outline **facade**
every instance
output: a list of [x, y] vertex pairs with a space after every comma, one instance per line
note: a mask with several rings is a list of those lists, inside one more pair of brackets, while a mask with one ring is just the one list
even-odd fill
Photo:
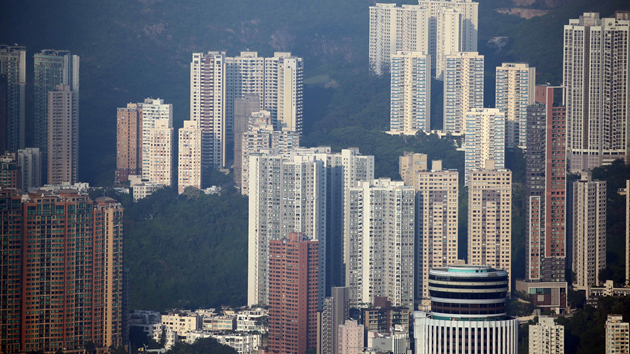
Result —
[[505, 169], [495, 169], [492, 160], [487, 160], [485, 168], [471, 171], [469, 178], [468, 215], [468, 263], [472, 265], [486, 265], [498, 269], [506, 270], [508, 274], [508, 287], [511, 288], [511, 265], [512, 259], [511, 255], [512, 217], [512, 171]]
[[506, 133], [506, 147], [510, 148], [527, 146], [527, 106], [533, 104], [535, 99], [535, 81], [536, 69], [525, 63], [503, 63], [502, 66], [496, 68], [496, 81], [495, 108], [499, 109], [505, 114], [506, 122], [505, 135]]
[[16, 159], [16, 154], [6, 152], [5, 154], [0, 156], [0, 185], [6, 188], [10, 188], [15, 189], [21, 184], [20, 175], [20, 168]]
[[201, 189], [202, 175], [202, 159], [201, 161], [202, 137], [201, 130], [195, 121], [189, 120], [184, 122], [183, 127], [179, 129], [179, 137], [178, 142], [179, 146], [178, 153], [178, 193], [182, 194], [187, 186]]
[[243, 164], [242, 158], [243, 152], [242, 141], [243, 143], [243, 134], [248, 131], [250, 123], [250, 118], [253, 112], [260, 112], [260, 94], [245, 93], [242, 98], [234, 98], [234, 128], [233, 132], [234, 136], [234, 184], [242, 189], [244, 185], [242, 182], [242, 168], [248, 164]]
[[350, 290], [350, 301], [353, 307], [373, 303], [376, 296], [387, 297], [394, 306], [413, 308], [414, 298], [415, 190], [410, 186], [405, 186], [403, 182], [393, 182], [388, 177], [376, 180], [361, 182], [355, 187], [350, 188], [348, 202], [350, 206], [346, 219], [349, 224], [348, 242], [349, 262], [346, 271], [346, 285]]
[[570, 172], [577, 172], [607, 164], [618, 158], [624, 159], [626, 163], [630, 162], [630, 125], [626, 124], [630, 111], [629, 62], [628, 58], [630, 22], [621, 12], [617, 18], [599, 18], [599, 13], [585, 13], [578, 19], [571, 19], [564, 29], [563, 83], [566, 89], [567, 135], [567, 144]]
[[194, 313], [178, 312], [172, 312], [161, 316], [161, 321], [162, 325], [169, 328], [179, 336], [185, 336], [187, 332], [198, 330], [201, 326], [201, 319], [198, 315]]
[[408, 152], [404, 152], [404, 155], [399, 157], [399, 172], [404, 183], [409, 186], [415, 186], [416, 177], [418, 172], [420, 172], [428, 170], [427, 159], [427, 155], [425, 154]]
[[409, 332], [410, 326], [410, 320], [412, 316], [412, 309], [405, 307], [392, 307], [391, 301], [388, 301], [386, 297], [380, 297], [376, 296], [374, 300], [373, 307], [366, 308], [362, 308], [362, 317], [366, 334], [368, 337], [370, 332], [384, 334], [393, 334], [396, 332]]
[[70, 86], [70, 91], [75, 92], [77, 97], [76, 115], [78, 122], [79, 114], [78, 100], [79, 90], [79, 74], [80, 58], [76, 55], [72, 55], [70, 51], [46, 49], [34, 55], [34, 108], [33, 112], [35, 133], [34, 137], [35, 141], [35, 147], [39, 147], [43, 163], [42, 168], [42, 181], [49, 181], [48, 174], [48, 165], [47, 165], [49, 149], [49, 119], [50, 115], [49, 92], [56, 90], [58, 85]]
[[115, 182], [120, 183], [125, 182], [129, 179], [129, 175], [138, 175], [142, 173], [143, 122], [143, 116], [141, 107], [134, 103], [128, 103], [126, 108], [117, 108], [117, 152], [116, 156], [117, 162], [117, 166], [115, 174]]
[[431, 69], [430, 56], [422, 52], [400, 51], [391, 56], [391, 95], [390, 118], [390, 131], [412, 134], [419, 130], [430, 132], [431, 76]]
[[71, 86], [63, 85], [58, 85], [56, 89], [48, 92], [48, 122], [47, 127], [48, 131], [47, 162], [47, 178], [48, 184], [58, 184], [66, 182], [72, 184], [78, 182], [79, 138], [79, 116], [78, 111], [79, 107], [78, 96], [78, 91], [71, 90]]
[[449, 7], [440, 7], [437, 12], [437, 16], [431, 19], [436, 26], [435, 41], [435, 55], [434, 53], [435, 63], [433, 66], [435, 69], [435, 77], [440, 80], [444, 81], [444, 74], [446, 63], [446, 57], [454, 53], [463, 52], [462, 47], [462, 28], [465, 24], [463, 22], [463, 14], [455, 8]]
[[0, 141], [4, 142], [0, 149], [14, 152], [25, 147], [26, 115], [26, 94], [25, 90], [26, 84], [26, 48], [23, 46], [0, 45], [0, 92], [2, 95], [0, 98]]
[[428, 284], [429, 270], [433, 268], [442, 267], [452, 264], [457, 260], [458, 244], [458, 201], [459, 191], [458, 186], [459, 174], [457, 170], [442, 170], [442, 160], [433, 160], [431, 170], [416, 172], [416, 177], [414, 188], [417, 193], [416, 198], [416, 227], [415, 252], [416, 256], [415, 261], [415, 302], [419, 303], [428, 301]]
[[537, 280], [530, 281], [517, 279], [515, 286], [516, 290], [525, 294], [529, 297], [529, 301], [537, 308], [545, 309], [549, 310], [553, 309], [557, 313], [561, 313], [561, 311], [567, 307], [568, 284], [564, 281], [548, 281], [548, 282]]
[[527, 214], [526, 231], [526, 281], [565, 282], [565, 264], [567, 253], [566, 224], [566, 112], [563, 103], [563, 87], [536, 86], [536, 103], [527, 107], [526, 195], [527, 199], [526, 210]]
[[[415, 354], [459, 353], [495, 353], [518, 354], [518, 319], [507, 316], [506, 302], [509, 286], [507, 272], [484, 266], [448, 266], [450, 267], [431, 269], [429, 281], [431, 285], [431, 312], [418, 311], [414, 312], [414, 324]], [[480, 293], [484, 293], [483, 299], [480, 299]], [[482, 282], [483, 286], [475, 285]]]
[[550, 317], [542, 316], [537, 324], [529, 326], [529, 353], [552, 354], [564, 354], [565, 350], [564, 339], [564, 326], [557, 324], [554, 319]]
[[[8, 287], [2, 287], [2, 297], [8, 300], [8, 306], [3, 306], [0, 342], [3, 352], [17, 352], [71, 350], [83, 350], [85, 341], [91, 341], [99, 348], [122, 345], [122, 262], [123, 208], [111, 198], [97, 198], [94, 202], [86, 196], [71, 190], [62, 190], [57, 194], [39, 190], [34, 194], [21, 195], [4, 189], [0, 194], [0, 203], [5, 206], [1, 212], [4, 224], [1, 234], [3, 248], [12, 250], [2, 255], [1, 277], [12, 280]], [[53, 224], [51, 227], [39, 227], [41, 223]], [[37, 311], [43, 316], [28, 316]], [[18, 248], [28, 242], [29, 247]]]
[[573, 181], [573, 256], [572, 269], [576, 274], [576, 281], [573, 286], [583, 290], [588, 286], [596, 286], [600, 284], [599, 273], [606, 265], [606, 210], [607, 194], [605, 181], [592, 180], [592, 174], [588, 171], [583, 171], [580, 180]]
[[41, 154], [38, 148], [26, 148], [18, 150], [17, 158], [20, 169], [20, 179], [21, 183], [19, 187], [27, 191], [30, 188], [36, 188], [42, 186], [42, 163]]
[[626, 282], [630, 282], [630, 180], [626, 180], [626, 186], [625, 191], [620, 194], [624, 195], [625, 192], [626, 204]]
[[[149, 145], [147, 155], [143, 155], [142, 161], [142, 165], [148, 167], [148, 180], [152, 183], [169, 186], [173, 184], [173, 142], [174, 144], [172, 123], [167, 119], [155, 119], [153, 125], [149, 130], [148, 135], [148, 141]], [[149, 160], [146, 165], [144, 160]], [[145, 175], [144, 169], [141, 175]]]
[[142, 116], [141, 124], [140, 128], [141, 132], [141, 150], [142, 162], [140, 168], [142, 172], [142, 179], [148, 180], [159, 184], [160, 182], [152, 180], [150, 175], [152, 170], [150, 166], [151, 160], [150, 156], [151, 144], [150, 133], [155, 127], [157, 120], [167, 120], [167, 128], [173, 128], [173, 111], [172, 104], [165, 104], [163, 99], [146, 98], [144, 101], [137, 104], [137, 108], [141, 110]]
[[443, 128], [444, 132], [456, 135], [461, 135], [466, 133], [466, 117], [467, 113], [476, 109], [483, 109], [484, 93], [484, 56], [480, 55], [476, 52], [457, 52], [446, 56], [446, 62], [444, 75], [444, 119]]
[[403, 5], [397, 8], [395, 4], [376, 3], [375, 6], [370, 6], [369, 43], [369, 57], [370, 73], [379, 76], [389, 72], [392, 57], [400, 51], [405, 51], [429, 53], [429, 34], [426, 30], [430, 22], [429, 11], [417, 5]]
[[496, 108], [484, 108], [480, 109], [473, 109], [466, 113], [465, 165], [465, 185], [468, 185], [470, 172], [476, 169], [480, 169], [485, 167], [486, 161], [493, 160], [495, 168], [499, 169], [503, 169], [505, 165], [505, 114]]
[[146, 182], [140, 181], [136, 181], [131, 183], [130, 187], [132, 188], [133, 201], [136, 202], [147, 197], [152, 194], [156, 191], [162, 188], [166, 187], [166, 185], [153, 183], [145, 181]]
[[359, 354], [363, 352], [364, 336], [364, 326], [359, 324], [354, 320], [349, 320], [339, 326], [338, 337], [338, 346], [336, 349], [335, 353], [344, 354]]
[[613, 354], [628, 353], [630, 350], [629, 340], [630, 342], [630, 326], [628, 322], [623, 322], [623, 318], [622, 315], [609, 314], [605, 325], [606, 331], [606, 354]]
[[384, 334], [369, 331], [367, 335], [367, 348], [380, 352], [389, 352], [393, 354], [406, 354], [410, 351], [409, 338], [409, 332], [403, 333]]
[[319, 279], [320, 258], [318, 250], [319, 241], [306, 239], [301, 233], [291, 233], [281, 239], [269, 241], [269, 332], [268, 347], [270, 352], [289, 353], [302, 353], [317, 346], [317, 311], [320, 302]]
[[349, 319], [349, 292], [347, 287], [333, 287], [331, 290], [331, 297], [327, 297], [324, 301], [324, 306], [321, 318], [320, 335], [318, 346], [319, 354], [338, 354], [338, 337], [339, 326]]

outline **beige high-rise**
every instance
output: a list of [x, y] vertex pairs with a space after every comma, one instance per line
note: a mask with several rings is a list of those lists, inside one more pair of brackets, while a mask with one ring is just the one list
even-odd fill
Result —
[[150, 176], [151, 170], [150, 165], [151, 161], [150, 157], [151, 143], [150, 135], [151, 129], [155, 128], [156, 120], [167, 120], [167, 126], [172, 129], [173, 125], [173, 109], [172, 104], [165, 104], [163, 99], [146, 98], [143, 102], [137, 104], [142, 113], [142, 122], [141, 127], [142, 137], [141, 141], [142, 151], [142, 160], [141, 167], [142, 179], [152, 181]]
[[630, 352], [630, 324], [627, 322], [623, 322], [623, 315], [609, 314], [605, 323], [606, 335], [605, 341], [606, 345], [606, 354], [621, 354]]
[[78, 182], [78, 134], [79, 130], [78, 113], [78, 93], [71, 90], [70, 86], [64, 85], [57, 85], [56, 90], [48, 92], [48, 184], [60, 184], [66, 182], [72, 184]]
[[494, 167], [494, 161], [488, 160], [484, 169], [476, 169], [471, 171], [469, 177], [468, 218], [468, 265], [487, 265], [497, 269], [502, 269], [508, 271], [508, 280], [511, 285], [511, 260], [512, 192], [512, 171], [505, 169], [498, 169]]
[[[143, 166], [144, 160], [148, 160], [147, 167], [148, 168], [147, 175], [150, 182], [170, 186], [173, 182], [173, 129], [169, 119], [158, 119], [153, 122], [153, 127], [148, 130], [148, 154], [143, 156]], [[146, 174], [143, 169], [143, 176]]]
[[196, 122], [189, 120], [184, 122], [184, 126], [179, 129], [179, 143], [178, 174], [178, 190], [179, 194], [183, 193], [186, 187], [190, 186], [201, 189], [202, 167], [201, 155], [202, 143], [201, 130]]
[[553, 317], [541, 316], [538, 324], [529, 326], [529, 353], [544, 354], [565, 354], [564, 335], [564, 326], [556, 323]]
[[418, 172], [427, 170], [427, 155], [425, 154], [408, 152], [404, 152], [404, 155], [399, 157], [399, 171], [402, 179], [405, 185], [411, 186], [415, 186], [416, 176]]
[[536, 69], [525, 63], [503, 63], [502, 66], [496, 68], [496, 81], [495, 108], [499, 109], [505, 114], [506, 124], [505, 132], [506, 138], [506, 147], [525, 147], [527, 143], [527, 106], [533, 104], [535, 100], [535, 81]]

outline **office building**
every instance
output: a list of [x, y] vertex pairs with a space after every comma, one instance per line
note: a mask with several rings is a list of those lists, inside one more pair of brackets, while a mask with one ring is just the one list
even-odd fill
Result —
[[252, 112], [247, 130], [240, 135], [240, 145], [241, 155], [239, 161], [240, 166], [235, 165], [235, 171], [240, 168], [241, 181], [239, 181], [242, 195], [248, 195], [249, 191], [249, 155], [272, 149], [274, 153], [282, 155], [298, 147], [299, 147], [300, 133], [287, 130], [289, 129], [276, 130], [273, 124], [270, 112], [266, 111]]
[[[508, 275], [506, 271], [484, 266], [467, 266], [463, 265], [432, 269], [429, 276], [431, 303], [431, 312], [418, 311], [414, 312], [414, 324], [415, 354], [462, 353], [478, 354], [485, 353], [499, 353], [514, 354], [518, 353], [518, 319], [507, 316]], [[473, 284], [478, 282], [485, 284], [481, 287]], [[483, 299], [479, 299], [480, 293], [484, 293]]]
[[18, 150], [17, 158], [20, 169], [20, 178], [21, 184], [17, 187], [27, 191], [31, 188], [36, 188], [42, 186], [42, 160], [39, 148], [27, 148]]
[[360, 324], [355, 320], [349, 320], [339, 326], [338, 341], [338, 345], [336, 353], [343, 354], [358, 354], [363, 353], [364, 337], [364, 326]]
[[317, 312], [320, 301], [319, 281], [320, 258], [318, 248], [319, 241], [309, 239], [300, 233], [289, 232], [287, 236], [269, 242], [269, 342], [269, 351], [283, 353], [302, 353], [317, 346]]
[[468, 265], [486, 265], [498, 269], [502, 269], [508, 272], [508, 286], [511, 290], [511, 278], [512, 198], [512, 171], [505, 169], [495, 169], [493, 160], [487, 160], [485, 168], [472, 170], [469, 176], [468, 219]]
[[630, 126], [627, 122], [630, 114], [629, 64], [629, 34], [630, 22], [621, 12], [614, 18], [600, 19], [599, 14], [586, 12], [578, 19], [571, 19], [564, 29], [563, 83], [566, 89], [567, 145], [570, 171], [574, 173], [611, 163], [614, 159], [624, 159], [626, 163], [630, 162], [630, 143], [628, 142]]
[[142, 110], [136, 103], [128, 103], [126, 108], [117, 108], [117, 136], [116, 159], [117, 163], [115, 175], [115, 183], [121, 183], [125, 182], [129, 179], [129, 175], [137, 175], [142, 174], [143, 133], [142, 122], [143, 117]]
[[179, 129], [179, 137], [178, 142], [179, 146], [178, 153], [178, 193], [182, 194], [187, 186], [201, 189], [202, 177], [202, 159], [201, 161], [202, 137], [201, 130], [197, 122], [190, 120], [184, 121], [183, 127]]
[[49, 147], [50, 143], [48, 139], [50, 135], [49, 122], [49, 92], [57, 90], [58, 85], [68, 86], [70, 91], [74, 92], [77, 97], [76, 116], [77, 122], [79, 118], [79, 108], [78, 104], [79, 88], [79, 74], [80, 58], [76, 55], [72, 55], [70, 51], [46, 49], [34, 55], [34, 89], [33, 93], [34, 105], [33, 113], [35, 134], [34, 133], [35, 147], [39, 148], [43, 162], [42, 169], [42, 181], [49, 181], [48, 175]]
[[493, 108], [483, 108], [481, 109], [474, 109], [466, 113], [465, 163], [465, 185], [468, 185], [470, 172], [473, 170], [484, 168], [487, 160], [494, 160], [494, 166], [498, 169], [503, 169], [505, 165], [505, 115], [499, 109]]
[[253, 112], [260, 112], [260, 99], [258, 94], [245, 93], [242, 98], [234, 98], [234, 105], [234, 166], [233, 170], [234, 176], [234, 182], [237, 187], [243, 188], [242, 179], [242, 170], [244, 165], [242, 159], [243, 150], [242, 146], [243, 138], [243, 133], [248, 131], [250, 123], [250, 118]]
[[496, 68], [495, 107], [499, 109], [505, 114], [506, 122], [505, 135], [506, 133], [506, 147], [511, 148], [518, 147], [525, 148], [527, 141], [527, 106], [533, 104], [535, 99], [535, 81], [536, 69], [525, 63], [503, 63], [502, 66]]
[[609, 314], [605, 323], [606, 335], [605, 341], [606, 345], [606, 354], [613, 354], [628, 353], [630, 350], [629, 340], [630, 342], [630, 326], [628, 322], [623, 322], [623, 316], [621, 315]]
[[376, 3], [375, 6], [370, 6], [369, 43], [369, 58], [370, 72], [375, 75], [380, 76], [389, 72], [392, 57], [400, 51], [420, 52], [429, 53], [429, 23], [430, 19], [428, 10], [422, 8], [418, 5], [403, 5], [397, 8], [395, 4]]
[[350, 290], [350, 303], [355, 307], [361, 304], [373, 303], [376, 296], [387, 297], [394, 306], [413, 308], [414, 300], [415, 190], [410, 186], [405, 186], [403, 182], [395, 182], [386, 177], [381, 179], [361, 182], [355, 187], [350, 188], [348, 198], [349, 207], [345, 222], [349, 224], [347, 237], [348, 241], [349, 262], [346, 266], [346, 285]]
[[[148, 170], [148, 180], [152, 183], [169, 186], [174, 183], [173, 178], [173, 142], [174, 144], [172, 124], [167, 119], [155, 119], [152, 128], [149, 128], [148, 137], [147, 137], [149, 145], [147, 154], [142, 157], [144, 167], [144, 160], [149, 160], [146, 166]], [[141, 175], [145, 175], [144, 169]]]
[[150, 132], [155, 126], [157, 120], [167, 120], [167, 128], [173, 128], [173, 111], [172, 104], [165, 104], [163, 99], [146, 98], [143, 102], [137, 103], [137, 107], [141, 112], [142, 117], [140, 129], [141, 131], [141, 150], [142, 162], [139, 169], [142, 171], [142, 179], [148, 180], [152, 182], [161, 183], [150, 179], [151, 171], [150, 165], [151, 161], [150, 155], [151, 145]]
[[48, 161], [47, 178], [48, 184], [58, 184], [66, 182], [72, 184], [78, 182], [79, 138], [78, 92], [71, 89], [71, 87], [66, 85], [58, 85], [56, 89], [48, 92], [48, 122], [47, 126], [48, 132], [48, 140], [47, 155]]
[[458, 196], [459, 191], [458, 186], [459, 174], [457, 170], [442, 170], [442, 160], [434, 160], [430, 170], [416, 172], [414, 188], [417, 193], [416, 198], [416, 224], [415, 255], [415, 299], [416, 303], [426, 302], [428, 298], [428, 283], [429, 269], [443, 267], [456, 262], [458, 250]]
[[446, 62], [444, 75], [444, 119], [443, 128], [444, 132], [456, 135], [461, 135], [466, 133], [466, 117], [467, 113], [474, 110], [483, 108], [484, 94], [484, 56], [480, 55], [476, 52], [458, 52], [446, 56]]
[[0, 145], [0, 149], [6, 150], [14, 152], [25, 147], [26, 115], [26, 48], [23, 46], [0, 45], [0, 140], [5, 143]]
[[407, 152], [405, 151], [403, 156], [399, 156], [399, 171], [401, 178], [406, 185], [411, 186], [415, 186], [416, 179], [417, 173], [428, 170], [427, 160], [427, 156], [426, 154]]
[[338, 354], [338, 334], [339, 326], [349, 319], [349, 292], [347, 287], [333, 287], [331, 290], [331, 296], [325, 299], [319, 327], [320, 331], [320, 337], [318, 341], [319, 354]]
[[430, 56], [422, 52], [410, 52], [400, 51], [391, 56], [391, 93], [390, 116], [390, 131], [408, 134], [414, 134], [419, 130], [430, 132], [431, 94], [431, 73]]
[[557, 324], [553, 318], [545, 316], [541, 316], [537, 324], [529, 326], [529, 353], [552, 354], [564, 354], [565, 350], [564, 339], [564, 326]]
[[572, 269], [576, 274], [574, 287], [585, 290], [587, 286], [596, 286], [600, 285], [599, 272], [606, 267], [606, 204], [607, 200], [606, 181], [592, 180], [591, 171], [582, 171], [581, 179], [573, 182], [573, 256]]
[[[60, 350], [83, 351], [85, 342], [90, 341], [99, 349], [122, 345], [121, 335], [122, 329], [122, 206], [110, 198], [97, 198], [94, 202], [86, 196], [71, 190], [62, 190], [57, 194], [39, 190], [34, 194], [20, 195], [11, 191], [0, 191], [0, 203], [5, 206], [0, 213], [3, 219], [2, 244], [9, 252], [3, 252], [2, 277], [11, 280], [8, 286], [0, 289], [8, 305], [2, 307], [0, 344], [4, 352], [56, 351]], [[50, 227], [37, 226], [45, 223], [54, 225]], [[21, 248], [15, 245], [26, 244], [30, 246]], [[89, 261], [90, 267], [84, 266]]]

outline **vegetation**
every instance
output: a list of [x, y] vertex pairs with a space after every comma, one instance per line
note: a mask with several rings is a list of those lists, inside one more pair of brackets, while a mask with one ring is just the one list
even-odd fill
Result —
[[212, 338], [204, 338], [196, 340], [193, 344], [181, 343], [176, 343], [166, 354], [206, 354], [210, 353], [215, 354], [236, 354], [237, 352], [235, 349], [229, 346], [218, 343], [216, 339]]

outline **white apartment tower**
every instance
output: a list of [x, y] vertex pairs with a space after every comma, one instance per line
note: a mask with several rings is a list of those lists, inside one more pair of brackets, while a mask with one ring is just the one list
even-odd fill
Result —
[[36, 188], [42, 186], [42, 162], [39, 148], [27, 148], [18, 150], [18, 165], [20, 168], [19, 172], [21, 176], [20, 180], [21, 186], [20, 188], [26, 191], [30, 188]]
[[195, 122], [201, 130], [201, 162], [202, 168], [219, 168], [225, 166], [225, 137], [226, 133], [225, 114], [225, 101], [226, 95], [225, 78], [226, 60], [224, 52], [210, 52], [206, 53], [193, 53], [191, 67], [191, 93], [190, 98], [191, 104], [190, 117], [191, 121]]
[[[168, 119], [158, 119], [153, 122], [153, 127], [148, 130], [148, 142], [149, 148], [145, 156], [143, 152], [143, 167], [145, 160], [148, 160], [148, 171], [147, 177], [150, 182], [169, 186], [173, 184], [173, 142], [174, 144], [172, 122]], [[143, 140], [143, 148], [145, 144], [145, 140]], [[143, 175], [146, 173], [143, 168]]]
[[503, 169], [505, 164], [505, 114], [496, 108], [483, 108], [470, 110], [466, 115], [465, 161], [465, 185], [468, 185], [470, 171], [484, 168], [487, 160], [493, 160], [495, 168], [499, 169]]
[[484, 56], [480, 55], [476, 52], [458, 52], [446, 56], [446, 69], [444, 73], [444, 116], [443, 131], [455, 135], [461, 135], [466, 133], [466, 114], [473, 109], [483, 108], [484, 94]]
[[617, 354], [628, 353], [630, 350], [630, 324], [627, 322], [623, 322], [623, 316], [621, 315], [609, 314], [605, 323], [606, 335], [606, 354]]
[[435, 77], [440, 80], [444, 80], [443, 73], [446, 66], [446, 57], [454, 53], [463, 52], [462, 47], [462, 27], [464, 26], [462, 13], [455, 9], [450, 7], [442, 7], [438, 9], [437, 17], [434, 21], [437, 28], [435, 45], [436, 45], [434, 57], [436, 62], [433, 65], [435, 69]]
[[503, 63], [502, 66], [496, 68], [496, 79], [495, 108], [499, 109], [505, 114], [506, 122], [505, 135], [506, 133], [506, 145], [508, 148], [521, 147], [526, 147], [527, 139], [527, 107], [535, 102], [535, 68], [525, 63]]
[[627, 120], [630, 115], [629, 58], [629, 35], [630, 21], [621, 14], [616, 18], [599, 19], [599, 13], [585, 13], [578, 19], [571, 19], [564, 29], [563, 84], [566, 90], [567, 144], [570, 171], [577, 172], [607, 164], [618, 158], [625, 159], [626, 163], [630, 163], [630, 125]]
[[47, 149], [48, 153], [47, 163], [48, 167], [48, 173], [47, 180], [48, 184], [61, 184], [66, 182], [71, 184], [78, 183], [79, 136], [78, 97], [78, 92], [71, 90], [71, 87], [66, 85], [57, 85], [56, 90], [48, 92], [48, 125], [48, 145]]
[[179, 153], [178, 164], [178, 193], [181, 194], [184, 192], [185, 188], [189, 186], [201, 189], [202, 168], [201, 159], [202, 140], [201, 131], [197, 122], [190, 120], [184, 121], [183, 127], [179, 129], [179, 138], [178, 142], [179, 146], [178, 153]]
[[599, 286], [599, 272], [606, 267], [606, 208], [607, 194], [605, 181], [592, 180], [591, 172], [583, 171], [580, 180], [573, 181], [573, 260], [572, 269], [576, 274], [576, 279], [574, 287], [585, 290], [587, 286]]
[[151, 160], [145, 157], [150, 156], [151, 142], [149, 134], [150, 134], [151, 129], [155, 128], [156, 120], [167, 120], [168, 129], [173, 127], [173, 115], [172, 104], [165, 104], [163, 99], [146, 98], [143, 103], [138, 103], [139, 108], [142, 110], [142, 146], [142, 179], [157, 183], [162, 183], [150, 180], [150, 164]]
[[413, 134], [418, 130], [422, 130], [426, 132], [430, 132], [430, 117], [431, 71], [430, 56], [420, 52], [407, 52], [401, 51], [391, 57], [391, 95], [390, 118], [390, 131], [395, 132], [401, 132]]
[[359, 306], [363, 303], [374, 303], [374, 296], [385, 296], [395, 306], [413, 308], [414, 301], [415, 190], [410, 186], [405, 186], [403, 182], [394, 182], [389, 179], [381, 179], [363, 182], [349, 190], [348, 202], [350, 207], [346, 219], [348, 223], [349, 259], [346, 282], [349, 289], [351, 306]]
[[407, 51], [429, 53], [429, 34], [427, 30], [429, 26], [429, 11], [418, 5], [403, 5], [399, 8], [394, 4], [376, 3], [375, 7], [370, 5], [369, 46], [369, 58], [370, 72], [375, 75], [380, 76], [390, 71], [390, 59], [400, 51]]
[[472, 170], [469, 176], [468, 221], [468, 265], [486, 265], [498, 269], [502, 269], [508, 272], [508, 287], [511, 287], [511, 264], [512, 188], [512, 171], [505, 169], [495, 169], [493, 160], [487, 160], [485, 168]]
[[545, 316], [540, 316], [538, 324], [529, 326], [529, 353], [546, 354], [565, 354], [564, 335], [564, 326], [557, 324], [553, 318]]
[[415, 267], [415, 301], [419, 303], [429, 298], [428, 285], [429, 270], [433, 268], [444, 267], [457, 261], [458, 243], [458, 186], [459, 174], [457, 170], [442, 170], [442, 160], [433, 160], [431, 170], [417, 171], [415, 175], [414, 188], [417, 193], [416, 198], [416, 212]]
[[[311, 239], [321, 241], [325, 240], [326, 210], [326, 179], [323, 162], [318, 160], [313, 156], [286, 156], [263, 154], [254, 154], [249, 157], [249, 203], [248, 262], [248, 305], [268, 304], [269, 254], [268, 248], [270, 241], [282, 239], [292, 232], [298, 232]], [[319, 293], [319, 302], [323, 302], [324, 297], [326, 242], [320, 242]]]
[[[0, 138], [4, 143], [0, 145], [1, 149], [14, 152], [25, 147], [25, 140], [26, 120], [25, 116], [26, 96], [25, 90], [26, 84], [26, 48], [22, 46], [16, 46], [0, 45], [0, 76], [4, 76], [3, 81], [0, 85], [6, 106], [1, 108], [6, 110], [6, 120], [3, 126], [0, 126]], [[4, 83], [7, 87], [2, 87]]]

